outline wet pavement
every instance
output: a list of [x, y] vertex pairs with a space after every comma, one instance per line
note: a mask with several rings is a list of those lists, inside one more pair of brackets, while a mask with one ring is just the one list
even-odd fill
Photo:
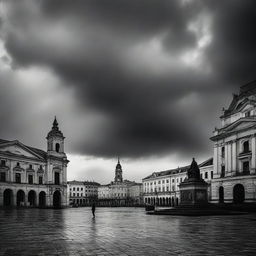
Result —
[[136, 208], [96, 208], [96, 219], [92, 218], [90, 208], [72, 208], [60, 210], [21, 209], [15, 210], [0, 210], [0, 256], [5, 255], [77, 255], [196, 255], [256, 255], [256, 214], [236, 216], [187, 217], [177, 216], [150, 216], [145, 214], [144, 209]]

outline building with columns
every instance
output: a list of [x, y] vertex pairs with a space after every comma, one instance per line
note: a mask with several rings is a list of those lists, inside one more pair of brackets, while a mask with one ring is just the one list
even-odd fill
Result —
[[[179, 205], [180, 201], [180, 191], [179, 187], [180, 183], [184, 181], [187, 176], [187, 171], [190, 166], [186, 166], [182, 167], [179, 167], [175, 169], [172, 169], [158, 172], [154, 172], [150, 175], [146, 177], [142, 180], [143, 184], [143, 193], [144, 203], [147, 204], [162, 206], [175, 206]], [[213, 158], [210, 158], [199, 165], [201, 177], [209, 184], [208, 191], [209, 200], [211, 196], [211, 189], [210, 188], [213, 177]]]
[[214, 179], [211, 186], [212, 202], [232, 202], [236, 203], [249, 202], [256, 202], [256, 135], [256, 80], [240, 87], [240, 91], [238, 95], [234, 94], [232, 101], [227, 110], [223, 109], [223, 112], [220, 118], [221, 120], [221, 127], [214, 130], [214, 136], [210, 138], [214, 143]]
[[65, 138], [59, 129], [57, 121], [55, 117], [52, 128], [46, 137], [47, 141], [47, 151], [32, 147], [26, 145], [17, 140], [11, 141], [0, 139], [0, 206], [16, 206], [39, 207], [53, 207], [58, 208], [67, 206], [67, 167], [68, 161], [64, 149], [64, 140]]
[[100, 185], [99, 183], [91, 181], [80, 181], [72, 180], [74, 181], [69, 181], [67, 182], [68, 188], [69, 200], [69, 204], [73, 206], [91, 206], [93, 202], [97, 200], [98, 196], [98, 188]]
[[123, 180], [122, 171], [122, 166], [121, 166], [119, 158], [118, 157], [118, 162], [116, 166], [115, 172], [115, 176], [114, 181], [113, 180], [110, 184], [104, 185], [102, 185], [98, 187], [98, 205], [103, 206], [138, 206], [143, 204], [142, 185], [141, 183], [137, 183], [133, 181], [125, 180]]

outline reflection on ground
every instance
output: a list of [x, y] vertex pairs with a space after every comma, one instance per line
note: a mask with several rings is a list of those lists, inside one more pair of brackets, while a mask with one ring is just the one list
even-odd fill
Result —
[[91, 208], [72, 208], [60, 210], [20, 209], [6, 210], [0, 209], [0, 255], [124, 255], [255, 255], [256, 245], [256, 215], [197, 217], [163, 216], [147, 216], [142, 208], [96, 208], [96, 219], [92, 219]]

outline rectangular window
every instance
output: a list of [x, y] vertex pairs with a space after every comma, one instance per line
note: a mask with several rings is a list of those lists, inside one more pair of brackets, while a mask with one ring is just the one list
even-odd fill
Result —
[[60, 183], [60, 176], [59, 172], [55, 172], [54, 175], [55, 185], [59, 185]]
[[77, 187], [77, 191], [79, 191], [79, 187]]
[[208, 179], [208, 172], [205, 172], [205, 179]]
[[29, 167], [29, 169], [32, 169], [32, 164], [30, 164]]
[[75, 191], [75, 187], [73, 187], [73, 191]]
[[28, 175], [28, 182], [29, 184], [33, 184], [33, 175], [29, 174], [31, 175]]
[[1, 182], [5, 182], [6, 180], [6, 173], [5, 172], [1, 172], [0, 175], [0, 180]]
[[176, 182], [174, 181], [176, 180], [172, 179], [172, 183]]
[[39, 176], [39, 184], [43, 184], [43, 177], [41, 176]]
[[79, 193], [77, 193], [77, 197], [79, 197]]
[[166, 191], [168, 192], [169, 191], [169, 187], [166, 187]]
[[166, 183], [169, 183], [169, 180], [166, 180]]
[[165, 180], [162, 180], [163, 185], [165, 182]]
[[21, 174], [20, 173], [16, 173], [15, 176], [15, 182], [17, 183], [21, 183]]
[[243, 171], [244, 173], [248, 173], [249, 171], [249, 161], [245, 161], [247, 162], [243, 162]]
[[75, 197], [75, 193], [73, 193], [74, 198]]
[[5, 166], [6, 165], [6, 161], [5, 160], [1, 160], [1, 166]]
[[20, 167], [20, 163], [18, 161], [17, 163], [17, 167]]
[[81, 191], [83, 191], [83, 188], [81, 188]]
[[225, 165], [222, 165], [221, 168], [221, 177], [225, 177]]
[[161, 181], [159, 179], [158, 184], [161, 184]]
[[213, 171], [211, 171], [211, 179], [213, 179]]

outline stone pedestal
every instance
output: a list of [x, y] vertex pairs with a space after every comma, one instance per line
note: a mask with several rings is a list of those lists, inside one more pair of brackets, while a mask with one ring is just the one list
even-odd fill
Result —
[[188, 205], [192, 206], [195, 205], [204, 205], [208, 204], [208, 183], [203, 180], [200, 176], [200, 171], [197, 164], [194, 159], [193, 160], [190, 167], [187, 172], [188, 174], [188, 178], [187, 178], [179, 185], [181, 198], [180, 196], [180, 204], [181, 206]]

